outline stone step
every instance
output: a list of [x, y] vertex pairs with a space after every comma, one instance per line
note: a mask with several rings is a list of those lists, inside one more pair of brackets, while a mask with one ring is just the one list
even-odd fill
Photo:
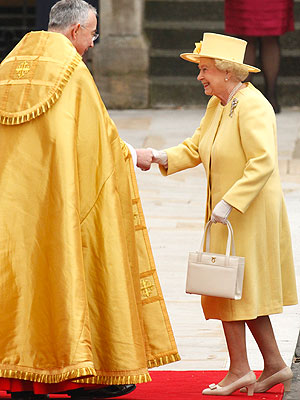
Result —
[[[190, 63], [183, 60], [179, 57], [180, 53], [184, 52], [184, 49], [178, 50], [165, 50], [153, 49], [150, 53], [150, 75], [153, 76], [173, 76], [172, 75], [189, 76], [197, 74], [198, 69], [196, 64]], [[280, 76], [299, 76], [300, 80], [300, 48], [295, 50], [282, 50], [281, 55], [281, 59]], [[259, 59], [255, 66], [260, 67]]]
[[[224, 21], [224, 0], [145, 0], [145, 19], [148, 21], [171, 21], [175, 20], [182, 21], [191, 21], [196, 20], [200, 23], [202, 21], [215, 20]], [[300, 21], [300, 0], [294, 0], [294, 17], [295, 21]]]
[[224, 0], [205, 0], [201, 1], [197, 0], [146, 0], [145, 5], [145, 19], [148, 21], [176, 21], [174, 20], [183, 21], [195, 21], [195, 19], [202, 20], [200, 19], [211, 20], [223, 20], [224, 16]]
[[[207, 103], [207, 98], [196, 79], [198, 72], [197, 65], [183, 61], [178, 57], [181, 52], [192, 52], [195, 42], [201, 40], [204, 32], [224, 33], [224, 0], [145, 0], [145, 19], [144, 24], [145, 32], [151, 44], [150, 59], [150, 104], [155, 107], [164, 106], [188, 106]], [[294, 0], [295, 30], [280, 37], [281, 47], [281, 62], [280, 77], [278, 82], [281, 105], [289, 105], [300, 104], [299, 94], [300, 84], [300, 51], [299, 47], [300, 37], [300, 0]], [[264, 86], [262, 73], [253, 79], [261, 90]], [[260, 67], [258, 59], [256, 65]]]
[[[152, 49], [184, 49], [184, 51], [189, 51], [193, 50], [195, 42], [201, 40], [204, 32], [211, 32], [224, 34], [224, 21], [209, 21], [190, 21], [187, 23], [184, 21], [145, 21], [144, 27], [146, 35], [148, 38], [151, 45]], [[295, 31], [286, 33], [280, 37], [281, 47], [283, 49], [298, 49], [300, 41], [300, 22], [295, 22]]]
[[[162, 77], [152, 77], [150, 85], [150, 107], [156, 108], [165, 107], [175, 108], [174, 107], [194, 106], [207, 104], [208, 98], [204, 93], [201, 83], [197, 82], [196, 77], [164, 76]], [[278, 95], [280, 106], [293, 106], [296, 104], [300, 104], [300, 82], [299, 75], [295, 77], [280, 77], [278, 81]], [[262, 91], [264, 85], [262, 76], [255, 76], [253, 82], [258, 89]]]
[[151, 44], [151, 49], [185, 49], [185, 51], [189, 51], [193, 50], [195, 42], [202, 40], [203, 34], [205, 32], [224, 33], [224, 23], [221, 21], [206, 21], [202, 23], [196, 22], [191, 22], [187, 25], [182, 22], [152, 22], [150, 23], [146, 21], [145, 24], [145, 32]]

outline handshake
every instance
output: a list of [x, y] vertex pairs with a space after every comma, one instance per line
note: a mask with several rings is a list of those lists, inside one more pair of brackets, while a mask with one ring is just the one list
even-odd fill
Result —
[[145, 148], [147, 149], [135, 149], [137, 156], [136, 166], [140, 168], [141, 170], [146, 171], [150, 169], [152, 163], [157, 163], [161, 165], [165, 168], [167, 169], [168, 167], [168, 160], [167, 153], [164, 151], [158, 151], [154, 149], [150, 148]]
[[[153, 162], [162, 165], [166, 169], [168, 169], [168, 157], [166, 151], [160, 151], [150, 148], [145, 149], [135, 149], [136, 155], [137, 156], [136, 165], [138, 167], [142, 170], [145, 171], [150, 169]], [[217, 203], [214, 208], [212, 212], [211, 219], [213, 223], [220, 223], [227, 224], [227, 219], [232, 210], [233, 207], [228, 203], [222, 199], [222, 200]]]

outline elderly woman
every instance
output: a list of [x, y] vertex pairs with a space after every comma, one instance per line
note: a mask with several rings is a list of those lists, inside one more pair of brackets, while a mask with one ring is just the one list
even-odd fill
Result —
[[[243, 64], [246, 42], [229, 36], [205, 33], [202, 43], [197, 43], [194, 52], [181, 54], [184, 59], [198, 64], [199, 70], [198, 80], [202, 83], [206, 95], [212, 96], [208, 103], [206, 113], [194, 135], [179, 145], [163, 151], [153, 150], [153, 162], [159, 163], [162, 175], [168, 175], [203, 163], [207, 176], [207, 189], [206, 222], [210, 219], [217, 224], [212, 226], [210, 251], [224, 254], [227, 237], [227, 229], [222, 225], [228, 218], [233, 226], [237, 255], [245, 257], [245, 273], [242, 300], [202, 296], [202, 305], [206, 319], [218, 319], [222, 321], [230, 358], [230, 368], [225, 378], [217, 384], [213, 384], [202, 392], [207, 395], [228, 395], [241, 388], [250, 395], [254, 392], [264, 392], [282, 381], [288, 391], [292, 376], [292, 372], [281, 357], [274, 335], [269, 315], [282, 312], [284, 305], [297, 305], [297, 295], [289, 226], [280, 181], [277, 157], [276, 122], [273, 108], [263, 95], [250, 83], [242, 83], [250, 72], [260, 72], [257, 68]], [[264, 362], [264, 369], [257, 381], [254, 373], [250, 370], [246, 350], [245, 328], [246, 323], [251, 331], [261, 352]]]

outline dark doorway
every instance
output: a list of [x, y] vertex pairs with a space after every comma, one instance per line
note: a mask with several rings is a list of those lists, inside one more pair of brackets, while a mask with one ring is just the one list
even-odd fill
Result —
[[[34, 30], [47, 30], [49, 13], [51, 8], [58, 0], [0, 0], [0, 63], [27, 32]], [[87, 0], [87, 2], [93, 5], [98, 11], [98, 0]]]
[[24, 35], [35, 28], [35, 1], [31, 0], [0, 0], [0, 58], [1, 62], [3, 59], [13, 48]]

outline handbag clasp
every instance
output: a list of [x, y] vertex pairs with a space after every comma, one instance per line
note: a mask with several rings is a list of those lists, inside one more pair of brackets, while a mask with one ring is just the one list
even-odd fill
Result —
[[211, 257], [212, 264], [213, 263], [215, 263], [216, 259], [216, 257]]

